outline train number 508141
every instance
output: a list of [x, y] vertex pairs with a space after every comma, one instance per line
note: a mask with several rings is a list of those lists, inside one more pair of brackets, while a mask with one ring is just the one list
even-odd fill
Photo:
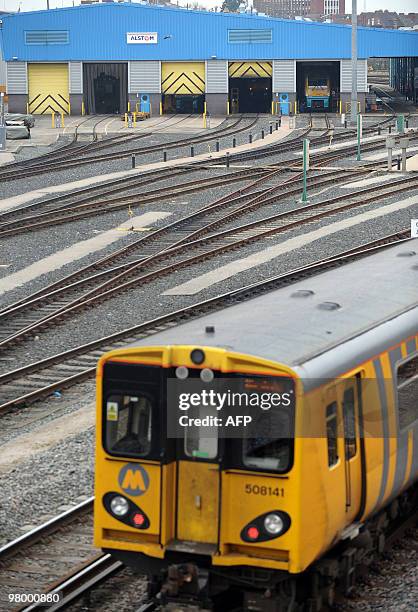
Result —
[[284, 497], [284, 489], [278, 487], [262, 486], [249, 484], [245, 484], [245, 493], [250, 494], [266, 496], [267, 495], [271, 496]]

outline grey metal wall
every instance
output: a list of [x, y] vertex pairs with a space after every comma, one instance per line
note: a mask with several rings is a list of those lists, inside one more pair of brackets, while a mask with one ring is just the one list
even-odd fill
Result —
[[292, 93], [296, 92], [296, 60], [273, 60], [272, 90], [275, 93]]
[[128, 64], [128, 89], [129, 93], [161, 93], [161, 69], [159, 61], [130, 61]]
[[2, 60], [0, 60], [0, 85], [6, 85], [7, 76], [6, 73], [6, 62], [5, 62]]
[[210, 94], [215, 93], [228, 93], [228, 61], [224, 60], [206, 60], [206, 93]]
[[27, 66], [26, 62], [11, 61], [13, 62], [7, 62], [7, 90], [8, 94], [27, 94], [28, 92]]
[[3, 58], [2, 52], [0, 47], [0, 85], [5, 86], [6, 84], [7, 77], [6, 70], [6, 63]]
[[69, 62], [69, 94], [83, 94], [83, 75], [82, 62]]
[[[351, 92], [352, 88], [351, 69], [351, 60], [340, 60], [340, 91], [345, 93], [347, 92]], [[357, 88], [358, 92], [368, 92], [367, 81], [367, 60], [363, 59], [358, 60], [357, 73]]]

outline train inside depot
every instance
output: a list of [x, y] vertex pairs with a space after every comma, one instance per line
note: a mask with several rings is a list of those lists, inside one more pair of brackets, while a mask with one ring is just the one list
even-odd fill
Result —
[[296, 74], [297, 86], [297, 94], [298, 104], [300, 112], [313, 112], [317, 111], [326, 112], [337, 112], [340, 98], [340, 68], [337, 62], [297, 62]]
[[[95, 503], [95, 545], [150, 576], [149, 593], [163, 601], [192, 601], [210, 610], [242, 609], [263, 611], [319, 610], [333, 603], [336, 588], [351, 592], [359, 565], [371, 563], [375, 551], [381, 550], [393, 520], [408, 514], [418, 501], [418, 310], [414, 263], [418, 242], [381, 249], [362, 259], [175, 327], [157, 332], [153, 337], [103, 355], [97, 368], [97, 433]], [[249, 414], [254, 418], [235, 435], [223, 436], [224, 424], [213, 419], [230, 417], [235, 408], [220, 409], [202, 400], [204, 389], [256, 398]], [[172, 428], [178, 414], [184, 415], [182, 433]], [[269, 396], [270, 406], [260, 406]]]

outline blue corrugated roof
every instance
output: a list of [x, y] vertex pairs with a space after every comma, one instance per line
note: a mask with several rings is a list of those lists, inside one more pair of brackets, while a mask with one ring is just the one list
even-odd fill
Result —
[[[9, 61], [15, 58], [21, 61], [56, 61], [83, 60], [87, 61], [146, 60], [205, 60], [215, 56], [219, 59], [241, 60], [260, 59], [338, 59], [349, 58], [351, 53], [351, 27], [345, 25], [275, 19], [251, 15], [190, 11], [167, 7], [123, 3], [90, 5], [44, 11], [18, 13], [3, 17], [2, 40], [5, 59]], [[418, 33], [414, 32], [368, 28], [358, 28], [358, 53], [360, 58], [375, 57], [395, 57], [418, 56]], [[25, 45], [25, 30], [69, 30], [69, 44], [39, 45]], [[228, 43], [228, 29], [261, 29], [272, 28], [272, 42]], [[158, 32], [158, 44], [126, 44], [126, 32]]]

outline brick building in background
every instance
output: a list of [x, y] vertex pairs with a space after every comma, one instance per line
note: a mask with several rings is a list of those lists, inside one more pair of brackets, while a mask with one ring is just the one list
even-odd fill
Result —
[[[362, 13], [358, 15], [358, 23], [360, 26], [390, 29], [418, 29], [418, 13], [400, 13], [378, 10], [378, 11]], [[336, 14], [331, 17], [331, 21], [334, 23], [339, 23], [349, 25], [351, 24], [351, 14], [342, 15]]]
[[372, 27], [396, 29], [403, 28], [412, 28], [418, 25], [418, 13], [412, 13], [406, 14], [380, 10], [378, 11], [361, 13], [358, 18], [359, 25]]
[[274, 17], [290, 18], [301, 17], [305, 17], [318, 18], [322, 16], [335, 15], [341, 15], [345, 13], [345, 0], [254, 0], [254, 8], [258, 11]]

